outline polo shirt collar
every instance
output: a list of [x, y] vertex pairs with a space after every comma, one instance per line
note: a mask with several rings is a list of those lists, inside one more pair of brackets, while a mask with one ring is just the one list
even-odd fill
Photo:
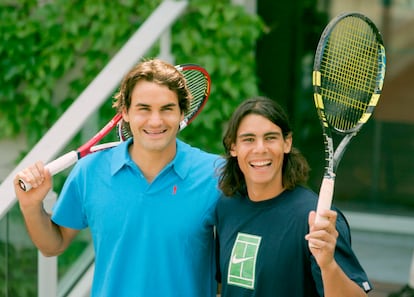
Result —
[[119, 144], [119, 145], [113, 148], [114, 151], [112, 156], [111, 165], [111, 175], [115, 175], [122, 167], [132, 161], [129, 155], [128, 150], [129, 145], [132, 143], [133, 139], [131, 138]]
[[[188, 153], [190, 146], [178, 139], [176, 140], [177, 150], [176, 155], [172, 161], [168, 164], [166, 166], [163, 170], [171, 166], [178, 176], [183, 179], [187, 176], [191, 167], [191, 162], [188, 161]], [[117, 146], [113, 148], [114, 152], [112, 158], [111, 170], [111, 174], [114, 175], [125, 166], [129, 164], [134, 164], [129, 154], [128, 149], [129, 145], [132, 143], [133, 139], [131, 138], [126, 141], [122, 142]]]
[[185, 179], [189, 172], [191, 168], [192, 163], [191, 161], [190, 150], [190, 146], [187, 144], [178, 139], [177, 138], [176, 144], [177, 142], [177, 150], [175, 158], [173, 159], [171, 163], [174, 169], [177, 174], [181, 179]]

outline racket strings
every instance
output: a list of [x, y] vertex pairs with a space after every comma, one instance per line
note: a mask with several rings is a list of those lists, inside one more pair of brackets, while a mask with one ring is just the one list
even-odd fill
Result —
[[378, 82], [378, 64], [379, 48], [376, 34], [368, 24], [359, 18], [349, 17], [343, 20], [333, 29], [326, 43], [321, 63], [320, 70], [322, 78], [321, 85], [321, 94], [324, 101], [324, 107], [327, 118], [331, 125], [340, 130], [346, 131], [355, 127], [368, 108], [372, 97], [376, 90]]
[[192, 96], [189, 108], [185, 115], [185, 118], [189, 119], [193, 117], [198, 111], [203, 104], [205, 98], [207, 94], [209, 85], [208, 80], [202, 72], [198, 70], [194, 69], [190, 69], [188, 70], [184, 70], [183, 73], [187, 83], [187, 85]]
[[132, 137], [132, 132], [130, 131], [129, 124], [121, 120], [118, 124], [118, 136], [122, 142]]

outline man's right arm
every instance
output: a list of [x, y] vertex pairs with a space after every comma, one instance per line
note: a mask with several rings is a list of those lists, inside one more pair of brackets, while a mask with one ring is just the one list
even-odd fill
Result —
[[[15, 192], [23, 215], [27, 230], [31, 239], [36, 247], [46, 256], [55, 256], [61, 254], [68, 246], [79, 231], [72, 229], [61, 227], [52, 222], [50, 216], [43, 208], [43, 201], [50, 190], [52, 186], [52, 178], [48, 170], [44, 168], [43, 163], [38, 162], [17, 173], [14, 182]], [[20, 178], [31, 184], [32, 188], [27, 192], [23, 191], [19, 185]]]

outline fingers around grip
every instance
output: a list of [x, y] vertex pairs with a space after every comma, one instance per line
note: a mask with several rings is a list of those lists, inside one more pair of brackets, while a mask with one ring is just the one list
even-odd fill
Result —
[[24, 169], [17, 174], [15, 180], [15, 184], [20, 187], [23, 191], [28, 191], [32, 188], [34, 188], [38, 187], [43, 184], [48, 174], [47, 170], [45, 170], [43, 163], [39, 161], [32, 165]]

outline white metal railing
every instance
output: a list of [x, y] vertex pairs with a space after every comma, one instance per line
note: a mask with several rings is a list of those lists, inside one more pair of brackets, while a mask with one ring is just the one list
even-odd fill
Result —
[[[38, 160], [50, 161], [58, 154], [82, 127], [88, 119], [107, 99], [119, 84], [122, 78], [133, 65], [139, 61], [156, 42], [160, 39], [160, 53], [159, 57], [173, 63], [173, 57], [170, 51], [170, 27], [183, 12], [188, 5], [188, 1], [178, 1], [164, 0], [132, 36], [106, 66], [34, 147], [6, 178], [0, 185], [0, 220], [11, 208], [17, 202], [13, 188], [13, 179], [19, 170]], [[46, 258], [39, 254], [39, 265], [38, 296], [47, 297], [57, 297], [57, 264], [56, 257]], [[70, 296], [87, 296], [90, 289], [90, 277], [86, 277], [86, 281], [80, 280]], [[86, 272], [85, 276], [92, 276], [93, 267]]]
[[370, 232], [375, 232], [392, 234], [396, 234], [408, 236], [414, 236], [414, 219], [413, 217], [394, 215], [388, 215], [368, 213], [359, 212], [351, 211], [344, 211], [347, 218], [351, 227], [351, 229], [356, 230]]
[[69, 270], [60, 280], [58, 286], [57, 295], [54, 296], [60, 297], [75, 296], [73, 297], [89, 296], [93, 277], [94, 265], [94, 256], [93, 245], [94, 244], [90, 243], [72, 265]]

